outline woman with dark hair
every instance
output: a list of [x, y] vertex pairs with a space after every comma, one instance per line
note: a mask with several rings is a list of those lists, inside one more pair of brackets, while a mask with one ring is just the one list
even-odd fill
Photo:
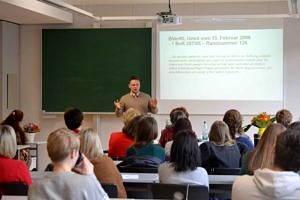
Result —
[[2, 125], [10, 125], [15, 130], [17, 143], [19, 145], [25, 145], [26, 141], [26, 137], [24, 132], [20, 125], [20, 123], [23, 119], [24, 114], [23, 113], [21, 110], [13, 110], [1, 124]]
[[162, 163], [165, 159], [165, 152], [163, 148], [153, 143], [156, 138], [157, 138], [158, 132], [157, 122], [156, 121], [153, 117], [149, 116], [146, 116], [139, 120], [137, 126], [135, 138], [135, 143], [128, 149], [127, 150], [126, 157], [135, 156], [150, 156], [157, 157]]
[[274, 159], [274, 154], [272, 153], [274, 149], [278, 135], [285, 131], [285, 127], [282, 124], [276, 123], [269, 125], [262, 136], [258, 144], [253, 151], [249, 152], [243, 156], [242, 163], [241, 174], [248, 174], [253, 175], [254, 170], [259, 169], [268, 168], [272, 168]]
[[159, 179], [161, 183], [182, 184], [191, 184], [204, 185], [209, 187], [208, 179], [208, 175], [205, 169], [201, 167], [199, 167], [201, 162], [200, 157], [200, 153], [198, 145], [197, 138], [195, 134], [192, 130], [187, 129], [177, 132], [174, 138], [171, 150], [170, 162], [165, 162], [159, 166], [158, 172], [159, 174]]
[[178, 119], [183, 118], [187, 118], [189, 117], [189, 113], [187, 112], [186, 108], [182, 107], [176, 107], [178, 108], [174, 108], [170, 113], [170, 117], [171, 125], [162, 130], [160, 139], [159, 140], [159, 144], [163, 147], [165, 147], [166, 143], [172, 140], [173, 139], [173, 135], [174, 131], [173, 129], [175, 124]]
[[240, 145], [239, 146], [240, 149], [242, 154], [250, 150], [253, 150], [254, 146], [253, 143], [249, 137], [245, 134], [244, 134], [242, 126], [242, 120], [243, 122], [242, 116], [239, 111], [234, 109], [230, 109], [224, 114], [223, 121], [228, 125], [230, 132], [231, 138], [242, 144], [244, 144], [246, 145], [246, 149]]
[[[23, 113], [21, 110], [13, 110], [1, 124], [2, 125], [10, 125], [14, 130], [16, 135], [16, 139], [17, 145], [25, 145], [27, 139], [25, 133], [20, 125], [20, 123], [23, 119], [24, 114]], [[20, 159], [25, 161], [26, 164], [28, 168], [30, 167], [31, 163], [31, 158], [29, 149], [21, 149], [19, 155], [20, 153]]]
[[228, 127], [226, 123], [222, 121], [215, 121], [212, 125], [209, 134], [209, 141], [201, 144], [200, 146], [201, 154], [202, 167], [203, 167], [209, 172], [213, 168], [240, 168], [240, 163], [241, 155], [237, 144], [235, 140], [232, 140], [230, 136]]
[[292, 117], [293, 117], [291, 112], [290, 111], [286, 109], [281, 109], [283, 110], [279, 110], [276, 114], [276, 122], [281, 124], [287, 128], [291, 123], [292, 121]]
[[[181, 118], [177, 120], [174, 125], [173, 132], [174, 132], [173, 135], [172, 139], [173, 139], [179, 131], [187, 129], [192, 131], [192, 126], [190, 120], [187, 118]], [[169, 158], [170, 154], [173, 141], [174, 140], [170, 140], [172, 141], [167, 142], [165, 146], [165, 150], [166, 158]]]

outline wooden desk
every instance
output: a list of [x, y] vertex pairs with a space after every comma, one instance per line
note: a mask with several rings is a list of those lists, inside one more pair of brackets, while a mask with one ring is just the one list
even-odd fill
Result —
[[159, 179], [158, 174], [154, 173], [121, 173], [123, 180], [123, 182], [131, 183], [129, 182], [136, 183], [158, 183], [159, 181]]
[[[129, 198], [151, 198], [151, 185], [153, 183], [159, 183], [159, 178], [158, 174], [152, 173], [121, 173], [126, 191]], [[209, 181], [209, 190], [210, 194], [221, 195], [225, 196], [226, 197], [230, 197], [231, 195], [232, 185], [234, 181], [238, 176], [239, 175], [208, 175]]]
[[[127, 182], [144, 183], [157, 183], [159, 182], [159, 178], [158, 174], [152, 173], [121, 173], [123, 180], [123, 182]], [[232, 185], [236, 177], [238, 177], [238, 175], [208, 175], [209, 180], [209, 184], [220, 185]]]
[[28, 149], [33, 150], [36, 152], [36, 169], [39, 170], [39, 149], [40, 145], [44, 144], [48, 144], [47, 143], [46, 141], [36, 141], [32, 142], [26, 142], [26, 143], [30, 148]]
[[32, 180], [37, 180], [42, 179], [48, 175], [50, 175], [54, 172], [46, 171], [47, 172], [43, 171], [30, 171], [30, 173]]

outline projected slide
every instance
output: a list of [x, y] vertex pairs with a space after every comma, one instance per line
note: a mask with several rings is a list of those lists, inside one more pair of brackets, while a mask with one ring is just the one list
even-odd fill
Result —
[[207, 101], [211, 100], [222, 101], [282, 101], [283, 97], [283, 29], [245, 29], [243, 30], [197, 30], [193, 31], [189, 30], [179, 31], [160, 31], [159, 34], [159, 95], [161, 100], [202, 100]]

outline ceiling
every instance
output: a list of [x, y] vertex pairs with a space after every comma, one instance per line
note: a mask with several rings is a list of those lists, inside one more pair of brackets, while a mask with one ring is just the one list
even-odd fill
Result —
[[19, 24], [45, 24], [45, 23], [49, 24], [53, 23], [57, 24], [62, 23], [73, 23], [73, 18], [72, 14], [63, 10], [35, 0], [0, 0], [0, 20], [11, 22]]
[[[44, 2], [44, 0], [0, 0], [0, 20], [8, 21], [19, 24], [46, 24], [57, 23], [55, 24], [64, 23], [73, 23], [73, 16], [71, 12], [55, 7]], [[101, 5], [108, 4], [112, 5], [117, 4], [152, 4], [157, 3], [168, 4], [168, 0], [64, 0], [64, 2], [70, 4], [74, 6], [82, 7], [85, 5]], [[288, 1], [286, 0], [171, 0], [171, 4], [178, 3], [207, 3], [234, 2], [263, 2]], [[53, 0], [56, 1], [61, 1], [59, 0]]]
[[[64, 0], [64, 1], [73, 5], [90, 5], [109, 4], [146, 4], [161, 3], [168, 4], [168, 0]], [[230, 2], [260, 2], [265, 1], [263, 2], [280, 1], [288, 1], [286, 0], [171, 0], [171, 3], [211, 3]]]

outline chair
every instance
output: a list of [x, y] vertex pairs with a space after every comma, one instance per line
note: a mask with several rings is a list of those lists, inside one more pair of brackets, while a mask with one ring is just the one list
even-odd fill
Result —
[[169, 184], [156, 183], [152, 184], [152, 191], [153, 199], [168, 199], [185, 200], [183, 199], [190, 200], [195, 200], [193, 199], [202, 200], [208, 200], [209, 198], [209, 194], [208, 189], [206, 186], [200, 185], [195, 185], [175, 184]]
[[241, 168], [212, 168], [210, 169], [208, 174], [215, 175], [240, 175], [241, 173]]
[[51, 171], [52, 172], [54, 168], [54, 165], [51, 163], [49, 163], [46, 167], [44, 171]]
[[28, 192], [28, 187], [25, 183], [21, 182], [0, 182], [0, 194], [5, 195], [22, 196], [26, 196]]
[[120, 163], [117, 166], [120, 172], [126, 172], [131, 173], [129, 172], [140, 173], [158, 173], [158, 166], [160, 165], [161, 161], [159, 158], [152, 156], [131, 156], [129, 157], [128, 157]]
[[118, 198], [118, 194], [117, 187], [115, 184], [111, 184], [101, 183], [101, 185], [104, 190], [108, 195], [110, 198]]
[[120, 173], [158, 173], [158, 168], [148, 167], [141, 167], [125, 166], [118, 166], [117, 164], [117, 167]]

